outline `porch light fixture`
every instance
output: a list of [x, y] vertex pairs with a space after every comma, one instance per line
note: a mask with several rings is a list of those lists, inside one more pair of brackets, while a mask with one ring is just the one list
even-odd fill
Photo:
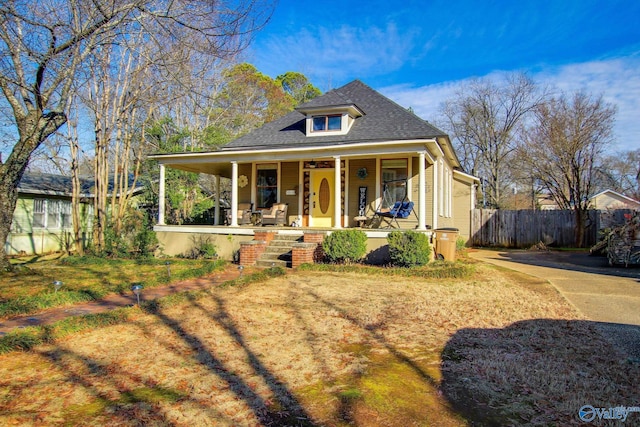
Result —
[[136, 295], [137, 301], [138, 306], [140, 306], [140, 294], [143, 288], [143, 285], [137, 284], [138, 285], [133, 285], [132, 288], [133, 293]]
[[308, 168], [314, 169], [312, 168], [316, 168], [316, 163], [313, 159], [312, 161], [310, 161], [308, 166], [310, 167]]
[[54, 293], [58, 293], [57, 292], [63, 284], [63, 282], [58, 280], [57, 280], [52, 283], [54, 287]]

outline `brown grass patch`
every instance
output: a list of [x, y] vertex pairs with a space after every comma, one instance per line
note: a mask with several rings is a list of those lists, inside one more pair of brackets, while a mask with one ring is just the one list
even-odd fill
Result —
[[[323, 425], [396, 426], [419, 425], [457, 426], [469, 424], [467, 420], [536, 425], [541, 416], [546, 424], [562, 424], [584, 404], [596, 404], [595, 393], [630, 407], [640, 401], [631, 381], [639, 375], [638, 366], [620, 364], [620, 355], [595, 334], [569, 304], [543, 282], [520, 285], [517, 277], [481, 264], [469, 279], [428, 279], [327, 272], [300, 272], [239, 288], [213, 289], [208, 296], [150, 314], [141, 312], [129, 323], [75, 335], [53, 345], [40, 346], [30, 353], [11, 353], [0, 357], [0, 424], [43, 425], [76, 424], [80, 419], [83, 425]], [[591, 337], [593, 344], [584, 345], [585, 336]], [[605, 372], [604, 379], [594, 373]]]

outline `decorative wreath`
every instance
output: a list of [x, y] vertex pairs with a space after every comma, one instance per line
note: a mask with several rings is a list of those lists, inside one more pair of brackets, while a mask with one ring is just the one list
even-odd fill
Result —
[[364, 168], [360, 168], [357, 172], [357, 176], [361, 179], [365, 179], [368, 175], [367, 169], [363, 167]]
[[238, 183], [239, 187], [243, 188], [248, 184], [248, 180], [247, 176], [243, 175], [240, 175], [238, 179]]

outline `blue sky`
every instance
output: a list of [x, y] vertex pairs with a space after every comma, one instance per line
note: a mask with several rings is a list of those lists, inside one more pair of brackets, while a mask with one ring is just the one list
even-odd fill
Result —
[[615, 134], [617, 143], [611, 150], [640, 149], [640, 0], [615, 1], [485, 1], [343, 1], [326, 0], [319, 2], [280, 0], [267, 27], [257, 35], [246, 60], [255, 64], [260, 71], [274, 77], [287, 71], [301, 71], [324, 92], [357, 78], [406, 107], [412, 107], [417, 115], [435, 122], [439, 103], [451, 96], [458, 85], [473, 77], [495, 78], [503, 71], [525, 71], [536, 81], [567, 91], [584, 89], [595, 94], [603, 94], [606, 100], [618, 106]]

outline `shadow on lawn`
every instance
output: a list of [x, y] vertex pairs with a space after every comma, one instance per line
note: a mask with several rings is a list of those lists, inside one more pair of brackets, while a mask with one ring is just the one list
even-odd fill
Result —
[[[593, 322], [538, 319], [518, 322], [501, 329], [461, 329], [449, 340], [442, 353], [442, 391], [454, 407], [468, 418], [489, 426], [510, 425], [584, 425], [578, 414], [583, 405], [591, 405], [596, 408], [633, 407], [640, 403], [640, 390], [637, 386], [637, 380], [640, 376], [640, 364], [617, 350], [601, 334], [601, 325]], [[631, 413], [628, 419], [633, 423], [640, 423], [640, 414]], [[635, 333], [640, 335], [640, 328], [635, 327]], [[612, 328], [617, 325], [606, 325]]]
[[[155, 405], [160, 400], [177, 400], [182, 398], [181, 394], [173, 390], [163, 389], [151, 380], [137, 373], [118, 371], [120, 377], [127, 377], [126, 381], [117, 381], [110, 376], [112, 368], [107, 365], [103, 365], [95, 360], [61, 347], [39, 353], [61, 369], [65, 376], [64, 381], [80, 386], [92, 399], [83, 404], [71, 405], [65, 405], [62, 415], [65, 425], [80, 425], [97, 415], [104, 414], [110, 423], [130, 425], [132, 419], [145, 420], [149, 423], [160, 423], [160, 425], [172, 425], [171, 420], [167, 419]], [[22, 413], [20, 418], [30, 418], [37, 423], [46, 421], [39, 419], [40, 415], [37, 410], [29, 417], [29, 413]], [[105, 391], [104, 383], [108, 383], [116, 393]], [[104, 412], [108, 408], [108, 415]]]
[[600, 274], [604, 275], [640, 279], [640, 266], [636, 265], [630, 265], [626, 267], [618, 265], [614, 266], [609, 266], [607, 257], [591, 255], [587, 252], [583, 251], [559, 251], [555, 250], [547, 251], [534, 251], [508, 250], [499, 252], [500, 259], [518, 263], [572, 271]]
[[251, 350], [226, 309], [224, 300], [211, 293], [211, 298], [217, 303], [217, 310], [210, 312], [195, 299], [191, 298], [190, 302], [194, 308], [198, 309], [220, 326], [243, 350], [249, 363], [256, 375], [262, 377], [272, 393], [274, 398], [273, 402], [268, 402], [251, 388], [240, 375], [234, 373], [220, 360], [206, 348], [207, 346], [199, 337], [186, 331], [181, 325], [180, 321], [172, 318], [157, 310], [153, 314], [159, 318], [162, 322], [176, 332], [181, 338], [195, 353], [194, 358], [200, 363], [228, 384], [229, 388], [239, 399], [243, 400], [262, 424], [266, 426], [278, 426], [282, 425], [297, 426], [311, 426], [316, 425], [290, 390], [262, 363], [257, 355]]

